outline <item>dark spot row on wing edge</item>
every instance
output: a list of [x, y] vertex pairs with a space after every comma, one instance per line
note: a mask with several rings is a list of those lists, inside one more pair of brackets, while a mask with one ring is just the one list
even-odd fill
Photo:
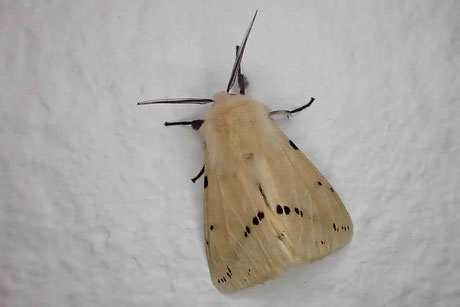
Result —
[[[233, 276], [232, 272], [229, 266], [227, 264], [227, 271], [226, 273], [227, 277], [232, 278]], [[219, 280], [216, 282], [221, 283], [227, 282], [226, 277], [222, 277], [224, 278], [217, 279]]]
[[[265, 216], [263, 211], [259, 211], [252, 219], [252, 221], [253, 225], [257, 226], [263, 220]], [[244, 237], [248, 237], [251, 231], [249, 226], [246, 226], [245, 229], [244, 233]]]
[[332, 224], [334, 231], [339, 232], [340, 228], [345, 231], [349, 231], [350, 229], [351, 228], [347, 225], [348, 226], [341, 226], [339, 229], [339, 225], [338, 227], [334, 222], [333, 225]]
[[[316, 183], [320, 186], [322, 186], [323, 185], [321, 181], [319, 181]], [[331, 192], [335, 192], [335, 191], [331, 186], [330, 188]]]
[[[287, 206], [281, 206], [279, 203], [276, 208], [276, 213], [279, 214], [283, 214], [289, 215], [291, 211], [291, 208]], [[303, 211], [296, 207], [294, 208], [294, 212], [302, 217], [303, 217]]]

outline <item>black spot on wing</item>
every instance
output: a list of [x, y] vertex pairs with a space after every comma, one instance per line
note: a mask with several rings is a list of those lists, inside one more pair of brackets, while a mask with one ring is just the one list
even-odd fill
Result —
[[278, 204], [276, 208], [276, 210], [278, 214], [282, 214], [283, 212], [283, 208]]
[[258, 219], [261, 220], [264, 218], [264, 213], [261, 211], [260, 210], [257, 214]]
[[298, 209], [296, 206], [294, 210], [297, 215], [301, 214], [300, 213], [299, 209]]
[[208, 179], [206, 175], [204, 178], [204, 189], [206, 189], [208, 185]]
[[214, 226], [212, 224], [210, 227], [211, 232], [214, 228]]
[[[260, 211], [252, 218], [252, 222], [255, 226], [259, 225], [264, 218], [265, 216], [263, 212], [261, 211]], [[247, 237], [248, 237], [251, 232], [251, 230], [249, 226], [246, 226], [244, 232], [244, 236]]]
[[289, 215], [291, 210], [288, 206], [284, 206], [284, 213], [287, 215]]
[[296, 150], [298, 150], [298, 148], [290, 139], [289, 142], [292, 148]]
[[319, 186], [322, 186], [322, 183], [319, 181], [317, 182]]
[[331, 192], [335, 192], [333, 188], [332, 187], [330, 188]]

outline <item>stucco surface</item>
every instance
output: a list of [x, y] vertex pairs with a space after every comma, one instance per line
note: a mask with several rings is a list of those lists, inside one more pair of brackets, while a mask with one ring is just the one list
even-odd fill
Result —
[[[1, 1], [0, 8], [0, 306], [400, 306], [458, 306], [460, 299], [460, 191], [460, 1], [150, 1]], [[276, 120], [287, 134], [335, 186], [350, 213], [356, 230], [352, 241], [346, 248], [316, 263], [291, 268], [276, 280], [232, 295], [222, 295], [211, 285], [204, 248], [202, 180], [195, 185], [190, 180], [201, 168], [204, 157], [203, 141], [198, 132], [182, 127], [164, 128], [163, 121], [203, 118], [211, 106], [136, 106], [136, 100], [166, 97], [208, 97], [225, 88], [233, 61], [235, 44], [239, 43], [256, 7], [260, 11], [246, 50], [242, 68], [250, 82], [249, 94], [273, 109], [298, 107], [313, 96], [317, 99], [312, 107], [289, 120]]]

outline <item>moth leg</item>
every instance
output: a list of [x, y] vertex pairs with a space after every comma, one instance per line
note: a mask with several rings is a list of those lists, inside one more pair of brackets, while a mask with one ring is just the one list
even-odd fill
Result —
[[189, 121], [171, 122], [165, 122], [164, 125], [166, 126], [183, 125], [191, 125], [194, 130], [199, 130], [201, 126], [204, 122], [204, 120], [192, 120], [194, 121]]
[[[248, 84], [247, 78], [241, 73], [241, 66], [239, 66], [237, 74], [237, 77], [238, 85], [240, 89], [240, 94], [243, 95], [245, 94], [245, 90]], [[236, 58], [238, 58], [240, 48], [241, 47], [237, 45], [236, 48]]]
[[199, 179], [203, 174], [205, 169], [205, 165], [203, 165], [203, 166], [199, 173], [197, 173], [199, 174], [190, 180], [194, 183], [195, 183], [195, 181]]
[[288, 119], [290, 115], [301, 111], [305, 109], [311, 105], [314, 102], [315, 98], [311, 97], [311, 100], [306, 104], [298, 108], [291, 110], [278, 110], [272, 111], [269, 113], [270, 117], [274, 115], [283, 115], [287, 116]]

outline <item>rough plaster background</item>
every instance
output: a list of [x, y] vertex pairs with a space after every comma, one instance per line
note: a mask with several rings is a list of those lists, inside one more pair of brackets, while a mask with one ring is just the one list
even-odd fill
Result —
[[[459, 177], [460, 151], [460, 2], [456, 1], [135, 1], [0, 1], [0, 306], [457, 306], [460, 301]], [[239, 43], [256, 7], [260, 12], [244, 55], [243, 70], [251, 82], [249, 94], [273, 108], [292, 108], [300, 105], [313, 95], [318, 101], [311, 108], [288, 121], [280, 119], [278, 123], [332, 183], [344, 201], [354, 221], [355, 233], [352, 243], [339, 252], [313, 264], [293, 268], [274, 281], [230, 296], [221, 295], [211, 284], [204, 251], [203, 234], [202, 180], [194, 186], [190, 180], [202, 166], [204, 150], [199, 134], [185, 127], [164, 128], [163, 121], [202, 118], [210, 106], [135, 106], [136, 101], [149, 98], [186, 96], [209, 97], [225, 87], [233, 61], [235, 44]]]

